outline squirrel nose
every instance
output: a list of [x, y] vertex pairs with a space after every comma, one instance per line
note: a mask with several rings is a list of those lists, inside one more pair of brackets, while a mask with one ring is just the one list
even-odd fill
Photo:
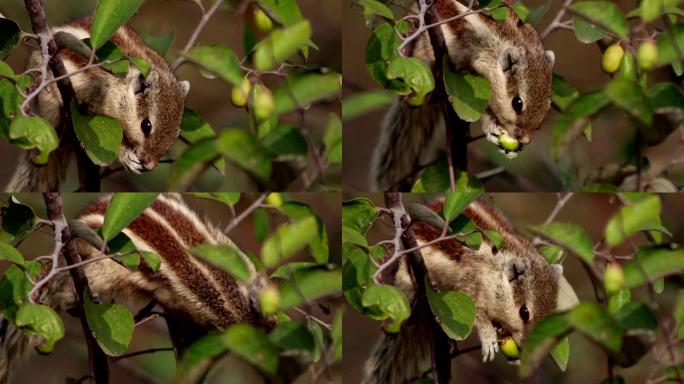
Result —
[[157, 163], [155, 159], [154, 159], [150, 156], [146, 156], [141, 159], [141, 163], [143, 167], [144, 171], [149, 171], [153, 170], [156, 166]]
[[518, 135], [518, 141], [523, 144], [526, 145], [530, 143], [532, 139], [533, 134], [531, 133], [522, 133]]

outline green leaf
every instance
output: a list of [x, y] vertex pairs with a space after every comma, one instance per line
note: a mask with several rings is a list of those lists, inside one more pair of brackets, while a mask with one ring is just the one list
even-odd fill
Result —
[[280, 267], [273, 272], [270, 276], [272, 278], [286, 279], [290, 279], [292, 275], [298, 271], [307, 270], [320, 269], [322, 268], [321, 264], [316, 263], [312, 262], [290, 262]]
[[377, 210], [371, 200], [364, 198], [358, 198], [342, 202], [342, 223], [343, 227], [349, 227], [364, 235], [375, 220], [377, 216]]
[[289, 224], [285, 224], [280, 226], [273, 235], [266, 239], [262, 246], [261, 253], [261, 257], [266, 267], [273, 267], [283, 260], [288, 258], [308, 245], [317, 234], [318, 223], [315, 217], [310, 216]]
[[270, 230], [268, 215], [264, 208], [256, 208], [253, 213], [253, 220], [254, 232], [255, 236], [258, 241], [263, 241]]
[[11, 52], [19, 43], [23, 34], [20, 28], [17, 23], [10, 19], [6, 18], [0, 18], [0, 59], [6, 58]]
[[561, 371], [565, 372], [566, 371], [569, 358], [570, 349], [570, 345], [568, 337], [563, 337], [559, 343], [551, 350], [551, 355]]
[[343, 99], [342, 106], [342, 120], [347, 121], [353, 119], [375, 110], [383, 108], [390, 104], [394, 101], [395, 97], [393, 94], [385, 91], [369, 91], [365, 92], [354, 94]]
[[539, 248], [539, 252], [542, 254], [549, 264], [560, 264], [563, 258], [565, 252], [562, 248], [552, 245], [546, 245], [548, 246], [543, 246]]
[[629, 33], [629, 26], [624, 16], [620, 10], [613, 2], [607, 1], [585, 1], [571, 4], [569, 8], [572, 12], [582, 16], [592, 23], [614, 33], [622, 38], [627, 38]]
[[153, 252], [145, 251], [141, 251], [140, 254], [147, 265], [152, 271], [152, 272], [156, 272], [158, 271], [160, 266], [161, 266], [161, 259], [159, 255]]
[[280, 209], [293, 221], [297, 221], [312, 216], [316, 218], [317, 226], [318, 229], [315, 237], [311, 240], [309, 245], [313, 258], [319, 263], [327, 263], [329, 256], [329, 247], [328, 236], [325, 224], [318, 214], [314, 210], [311, 206], [301, 202], [291, 200], [283, 203]]
[[93, 302], [89, 292], [87, 290], [84, 299], [84, 309], [88, 325], [98, 343], [105, 353], [110, 356], [118, 356], [126, 352], [132, 338], [134, 323], [133, 315], [123, 306], [116, 304], [97, 304]]
[[105, 216], [103, 225], [101, 231], [104, 240], [109, 240], [118, 234], [140, 215], [148, 207], [153, 203], [157, 196], [157, 193], [115, 193], [111, 198]]
[[425, 284], [427, 297], [433, 314], [445, 333], [453, 340], [462, 340], [468, 337], [472, 329], [474, 323], [476, 312], [476, 306], [474, 301], [465, 293], [452, 291], [440, 293], [434, 291], [426, 278]]
[[21, 253], [15, 248], [9, 244], [0, 242], [0, 260], [6, 260], [19, 265], [24, 265], [24, 259]]
[[22, 240], [32, 232], [35, 226], [37, 219], [36, 215], [31, 207], [22, 203], [13, 195], [11, 195], [8, 202], [8, 206], [0, 208], [0, 213], [2, 218], [1, 223], [2, 231], [12, 236], [12, 238], [9, 242], [10, 244], [15, 245], [19, 244]]
[[611, 314], [615, 314], [621, 308], [630, 301], [631, 297], [630, 289], [623, 289], [614, 294], [610, 296], [608, 303], [608, 312]]
[[65, 333], [62, 321], [58, 314], [51, 308], [46, 306], [29, 303], [24, 303], [19, 308], [16, 314], [15, 324], [27, 334], [38, 335], [43, 338], [42, 344], [38, 346], [38, 350], [43, 353], [50, 353], [54, 348], [55, 343], [63, 337]]
[[445, 58], [443, 62], [443, 73], [445, 88], [449, 97], [450, 102], [460, 118], [468, 122], [474, 122], [479, 120], [484, 112], [488, 107], [492, 92], [489, 80], [481, 76], [474, 75], [467, 73], [455, 73], [451, 71], [449, 61]]
[[175, 38], [175, 32], [173, 30], [161, 35], [155, 35], [151, 33], [147, 32], [143, 30], [138, 30], [139, 35], [142, 37], [143, 41], [155, 51], [162, 57], [164, 57], [168, 51]]
[[354, 244], [359, 245], [363, 247], [368, 247], [368, 243], [363, 235], [357, 231], [351, 228], [343, 226], [342, 229], [342, 242], [345, 242]]
[[405, 85], [403, 89], [397, 92], [402, 95], [410, 95], [409, 103], [414, 106], [418, 106], [424, 103], [426, 95], [434, 89], [435, 85], [434, 78], [430, 69], [425, 62], [417, 58], [397, 57], [388, 65], [386, 75], [389, 80], [396, 80], [400, 79]]
[[579, 94], [576, 88], [575, 88], [561, 76], [555, 74], [553, 75], [552, 92], [552, 100], [561, 110], [565, 110], [573, 101], [579, 97]]
[[359, 0], [359, 5], [363, 6], [364, 10], [364, 15], [367, 17], [371, 15], [377, 15], [387, 19], [393, 20], [394, 16], [393, 12], [384, 4], [378, 1], [374, 0]]
[[618, 213], [611, 218], [605, 228], [605, 239], [607, 245], [613, 247], [622, 243], [637, 232], [656, 230], [671, 235], [667, 229], [662, 226], [660, 217], [661, 209], [661, 201], [658, 195], [649, 195], [632, 204], [621, 207]]
[[[378, 268], [371, 262], [371, 256], [359, 247], [348, 243], [342, 243], [343, 259], [343, 282], [342, 289], [347, 302], [355, 309], [361, 313], [366, 313], [367, 310], [362, 306], [362, 295], [366, 288], [372, 284], [372, 276]], [[381, 247], [376, 248], [382, 251]]]
[[661, 14], [663, 4], [661, 0], [651, 0], [647, 1], [642, 1], [639, 9], [641, 16], [645, 22], [651, 22], [657, 19]]
[[271, 375], [275, 375], [278, 369], [278, 350], [268, 338], [264, 330], [252, 326], [247, 324], [237, 324], [229, 327], [221, 337], [221, 341], [226, 348], [240, 356], [261, 370]]
[[201, 244], [191, 248], [191, 253], [229, 273], [230, 275], [243, 282], [248, 282], [252, 279], [254, 271], [242, 255], [233, 246], [227, 245], [221, 245]]
[[649, 92], [649, 97], [653, 106], [654, 110], [669, 109], [671, 108], [676, 109], [684, 109], [684, 91], [672, 83], [660, 83], [652, 86]]
[[143, 75], [143, 76], [147, 77], [150, 73], [151, 67], [150, 63], [146, 60], [140, 57], [131, 57], [130, 60], [140, 71]]
[[20, 115], [12, 120], [9, 130], [9, 137], [13, 140], [18, 140], [17, 145], [23, 149], [31, 149], [35, 148], [39, 150], [40, 154], [32, 160], [37, 164], [46, 164], [50, 153], [58, 147], [59, 139], [52, 125], [46, 120], [37, 116], [26, 116]]
[[566, 223], [555, 222], [547, 224], [529, 227], [534, 231], [580, 256], [585, 261], [590, 264], [593, 262], [594, 257], [593, 246], [591, 238], [581, 227], [571, 223]]
[[608, 34], [606, 30], [598, 26], [587, 21], [583, 18], [578, 16], [573, 16], [573, 27], [576, 38], [581, 42], [586, 44], [590, 44], [600, 40], [604, 38]]
[[27, 275], [34, 279], [44, 270], [43, 266], [40, 262], [28, 261], [23, 268], [16, 265], [12, 265], [5, 271], [0, 280], [0, 310], [5, 318], [11, 321], [15, 321], [17, 311], [20, 305], [28, 302], [28, 295], [33, 286]]
[[301, 11], [296, 0], [257, 0], [258, 3], [270, 10], [277, 18], [280, 23], [286, 26], [291, 25], [303, 19]]
[[[610, 100], [603, 90], [594, 92], [582, 95], [573, 101], [566, 109], [556, 122], [553, 129], [553, 135], [554, 139], [552, 151], [555, 157], [559, 157], [565, 150], [570, 143], [581, 134], [581, 130], [585, 125], [589, 123], [588, 118], [585, 123], [578, 127], [572, 126], [579, 120], [594, 115], [610, 104]], [[570, 128], [580, 128], [579, 130]]]
[[305, 109], [314, 102], [324, 99], [337, 96], [341, 89], [341, 84], [342, 80], [340, 75], [335, 73], [327, 74], [297, 74], [289, 75], [282, 84], [277, 87], [274, 91], [275, 114], [283, 114], [301, 108]]
[[684, 290], [680, 289], [678, 292], [676, 301], [673, 313], [673, 316], [677, 323], [677, 338], [680, 340], [684, 339]]
[[143, 2], [143, 0], [99, 0], [96, 7], [91, 29], [91, 44], [94, 49], [101, 47], [116, 31], [122, 25], [135, 13]]
[[241, 69], [239, 60], [235, 53], [229, 48], [223, 45], [217, 44], [199, 44], [184, 55], [187, 59], [205, 70], [209, 71], [235, 86], [240, 86], [244, 77], [244, 71]]
[[659, 39], [657, 44], [658, 48], [658, 65], [677, 64], [681, 66], [682, 56], [681, 58], [681, 53], [684, 49], [684, 23], [680, 22], [672, 27], [669, 31], [665, 32], [661, 38]]
[[446, 221], [449, 222], [456, 218], [469, 204], [480, 196], [483, 190], [476, 188], [464, 191], [460, 190], [457, 192], [447, 192], [445, 195], [445, 200], [443, 210], [443, 214]]
[[[193, 144], [203, 140], [216, 137], [216, 133], [209, 123], [202, 118], [198, 113], [188, 108], [185, 108], [182, 119], [180, 136], [185, 140], [191, 144]], [[212, 164], [222, 175], [225, 171], [225, 160], [221, 158], [215, 161]]]
[[179, 381], [184, 383], [188, 382], [192, 382], [191, 378], [202, 376], [209, 361], [223, 353], [227, 348], [222, 341], [222, 335], [218, 334], [210, 334], [201, 338], [195, 342], [186, 349], [181, 357], [177, 367]]
[[562, 339], [571, 329], [567, 314], [554, 314], [543, 319], [530, 331], [521, 351], [521, 363], [519, 373], [522, 378], [528, 377], [537, 370], [543, 359], [554, 347], [560, 343]]
[[304, 323], [299, 321], [288, 321], [278, 325], [268, 336], [270, 342], [282, 349], [289, 351], [302, 351], [313, 352], [316, 347], [314, 338], [312, 334]]
[[671, 249], [655, 247], [645, 247], [638, 250], [634, 259], [629, 261], [623, 265], [623, 270], [625, 279], [624, 286], [625, 289], [630, 289], [644, 284], [650, 280], [651, 281], [684, 271], [684, 249], [680, 248], [675, 249]]
[[387, 23], [383, 23], [373, 31], [366, 48], [365, 60], [370, 76], [384, 88], [393, 90], [402, 88], [402, 83], [388, 79], [387, 74], [387, 63], [392, 62], [397, 56], [397, 49], [401, 43], [401, 40], [391, 25]]
[[[168, 189], [176, 191], [181, 190], [185, 190], [189, 188], [189, 183], [193, 182], [193, 177], [198, 172], [204, 171], [205, 165], [210, 162], [219, 163], [215, 160], [220, 156], [216, 143], [216, 140], [212, 138], [199, 141], [191, 145], [176, 159], [170, 173], [168, 181]], [[223, 161], [223, 158], [218, 161]]]
[[340, 164], [342, 163], [343, 150], [342, 152], [343, 145], [342, 134], [342, 123], [336, 114], [331, 114], [326, 125], [323, 141], [325, 146], [326, 162], [333, 165]]
[[504, 241], [504, 236], [500, 233], [496, 231], [490, 230], [483, 230], [482, 233], [484, 233], [497, 249], [501, 249], [503, 245]]
[[653, 121], [653, 108], [649, 98], [639, 84], [635, 81], [620, 77], [616, 77], [605, 89], [606, 94], [615, 104], [623, 109], [631, 115], [641, 120], [645, 125], [651, 125]]
[[0, 61], [0, 77], [5, 77], [10, 79], [14, 79], [15, 75], [12, 69], [8, 64], [3, 61]]
[[280, 309], [285, 310], [297, 306], [304, 302], [309, 302], [328, 295], [337, 294], [341, 291], [342, 283], [342, 271], [339, 269], [330, 270], [322, 269], [305, 269], [294, 272], [291, 278], [279, 282], [279, 287], [281, 294], [281, 302]]
[[78, 110], [74, 101], [72, 101], [71, 108], [72, 120], [75, 132], [79, 140], [83, 145], [87, 155], [95, 164], [103, 166], [109, 165], [116, 160], [120, 149], [123, 138], [123, 131], [121, 126], [117, 120], [108, 116], [90, 116], [82, 115]]
[[244, 130], [236, 129], [231, 129], [223, 132], [216, 142], [216, 147], [219, 153], [223, 154], [226, 158], [262, 180], [267, 180], [271, 177], [272, 168], [271, 159], [268, 153], [254, 137]]
[[656, 331], [658, 328], [658, 319], [652, 310], [646, 304], [635, 302], [626, 303], [626, 304], [613, 314], [613, 318], [622, 329], [628, 331], [634, 331], [638, 330], [647, 331]]
[[305, 20], [301, 20], [282, 29], [276, 29], [268, 36], [256, 45], [253, 60], [256, 68], [260, 71], [266, 71], [272, 69], [307, 45], [311, 37], [312, 30], [309, 21]]
[[573, 327], [593, 340], [608, 349], [615, 352], [619, 351], [622, 345], [621, 330], [619, 326], [613, 321], [604, 308], [595, 303], [590, 303], [586, 302], [580, 304], [567, 315], [570, 323]]
[[242, 193], [236, 192], [217, 192], [209, 193], [203, 192], [205, 193], [196, 192], [198, 193], [191, 193], [191, 195], [196, 197], [205, 199], [214, 200], [222, 203], [227, 205], [234, 206], [240, 199]]
[[370, 317], [376, 320], [382, 320], [391, 319], [391, 322], [384, 327], [385, 332], [395, 333], [399, 331], [403, 322], [410, 316], [411, 310], [408, 300], [404, 294], [396, 287], [387, 285], [371, 285], [363, 294], [362, 301], [363, 307], [370, 307], [379, 312], [379, 315]]
[[306, 156], [308, 153], [308, 145], [305, 138], [297, 128], [291, 125], [279, 125], [268, 133], [260, 142], [275, 156], [282, 156], [286, 158], [293, 156]]

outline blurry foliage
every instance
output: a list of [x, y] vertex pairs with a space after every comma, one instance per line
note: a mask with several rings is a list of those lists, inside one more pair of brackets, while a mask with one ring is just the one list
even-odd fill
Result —
[[[561, 256], [566, 252], [584, 265], [596, 292], [596, 299], [585, 299], [575, 306], [545, 318], [532, 329], [522, 347], [518, 371], [520, 378], [527, 378], [539, 369], [546, 356], [550, 354], [563, 372], [574, 355], [566, 336], [574, 333], [582, 335], [602, 349], [612, 366], [630, 367], [645, 359], [659, 338], [670, 348], [682, 345], [684, 333], [684, 289], [680, 289], [673, 309], [659, 308], [654, 297], [662, 293], [663, 280], [684, 274], [684, 246], [672, 240], [668, 230], [661, 224], [661, 201], [659, 196], [642, 193], [615, 196], [624, 204], [605, 224], [602, 239], [594, 241], [583, 227], [572, 223], [553, 221], [532, 226], [532, 230], [542, 236], [534, 242], [549, 262], [558, 263], [567, 260]], [[395, 249], [396, 243], [390, 238], [372, 245], [365, 238], [373, 225], [391, 222], [382, 219], [389, 212], [365, 197], [343, 202], [343, 293], [352, 308], [368, 318], [382, 322], [384, 332], [398, 332], [403, 322], [411, 316], [410, 300], [399, 289], [383, 283], [377, 272], [401, 260], [403, 248]], [[477, 250], [485, 237], [497, 244], [497, 234], [482, 230], [461, 212], [482, 190], [470, 192], [446, 193], [443, 211], [436, 213], [420, 204], [413, 204], [408, 208], [412, 221], [423, 221], [439, 229], [448, 223], [452, 234], [470, 248]], [[428, 299], [433, 315], [451, 340], [463, 340], [469, 335], [474, 323], [474, 301], [462, 292], [434, 292], [426, 281]], [[651, 379], [658, 382], [684, 376], [682, 368], [677, 372], [670, 359], [654, 358]], [[616, 248], [630, 242], [636, 234], [643, 234], [648, 240], [644, 245], [634, 246], [632, 254], [615, 256]], [[671, 338], [663, 324], [666, 317], [676, 321], [678, 331]], [[638, 300], [629, 293], [638, 289], [648, 290], [649, 301]], [[421, 383], [433, 382], [424, 378]]]

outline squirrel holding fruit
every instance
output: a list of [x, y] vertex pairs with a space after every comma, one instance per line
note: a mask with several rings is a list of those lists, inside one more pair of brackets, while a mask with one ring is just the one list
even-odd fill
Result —
[[[555, 56], [552, 51], [544, 51], [540, 37], [531, 25], [524, 23], [510, 8], [505, 22], [499, 22], [480, 11], [457, 19], [462, 14], [472, 10], [458, 0], [434, 0], [432, 5], [438, 20], [455, 19], [439, 27], [444, 37], [452, 70], [459, 72], [469, 72], [485, 77], [491, 84], [492, 95], [487, 108], [482, 117], [482, 127], [488, 141], [492, 142], [509, 158], [515, 158], [532, 139], [551, 106], [552, 84], [552, 72]], [[382, 122], [381, 136], [373, 155], [371, 169], [371, 189], [376, 191], [397, 190], [410, 190], [416, 170], [433, 161], [445, 142], [441, 106], [432, 93], [421, 106], [413, 107], [401, 100], [395, 100]], [[431, 67], [437, 65], [428, 33], [423, 33], [411, 46], [411, 55], [424, 61]]]

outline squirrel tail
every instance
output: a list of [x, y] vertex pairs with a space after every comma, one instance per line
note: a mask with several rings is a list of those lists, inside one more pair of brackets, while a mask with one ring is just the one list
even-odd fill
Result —
[[404, 384], [420, 377], [424, 370], [429, 369], [430, 347], [425, 341], [428, 337], [428, 331], [425, 325], [421, 324], [410, 325], [404, 324], [398, 334], [383, 333], [373, 349], [371, 356], [366, 363], [362, 384]]
[[432, 103], [429, 96], [421, 106], [411, 107], [398, 98], [392, 105], [385, 116], [382, 126], [380, 140], [373, 153], [371, 175], [371, 190], [378, 191], [405, 191], [410, 190], [414, 182], [416, 170], [433, 160], [437, 152], [439, 137], [438, 133], [444, 131], [436, 126], [441, 118], [438, 105]]
[[24, 151], [20, 156], [19, 162], [12, 178], [5, 189], [8, 192], [34, 192], [57, 191], [61, 189], [61, 184], [66, 177], [66, 172], [71, 158], [69, 148], [58, 148], [50, 154], [47, 164], [43, 165], [37, 165], [32, 162], [30, 151]]

